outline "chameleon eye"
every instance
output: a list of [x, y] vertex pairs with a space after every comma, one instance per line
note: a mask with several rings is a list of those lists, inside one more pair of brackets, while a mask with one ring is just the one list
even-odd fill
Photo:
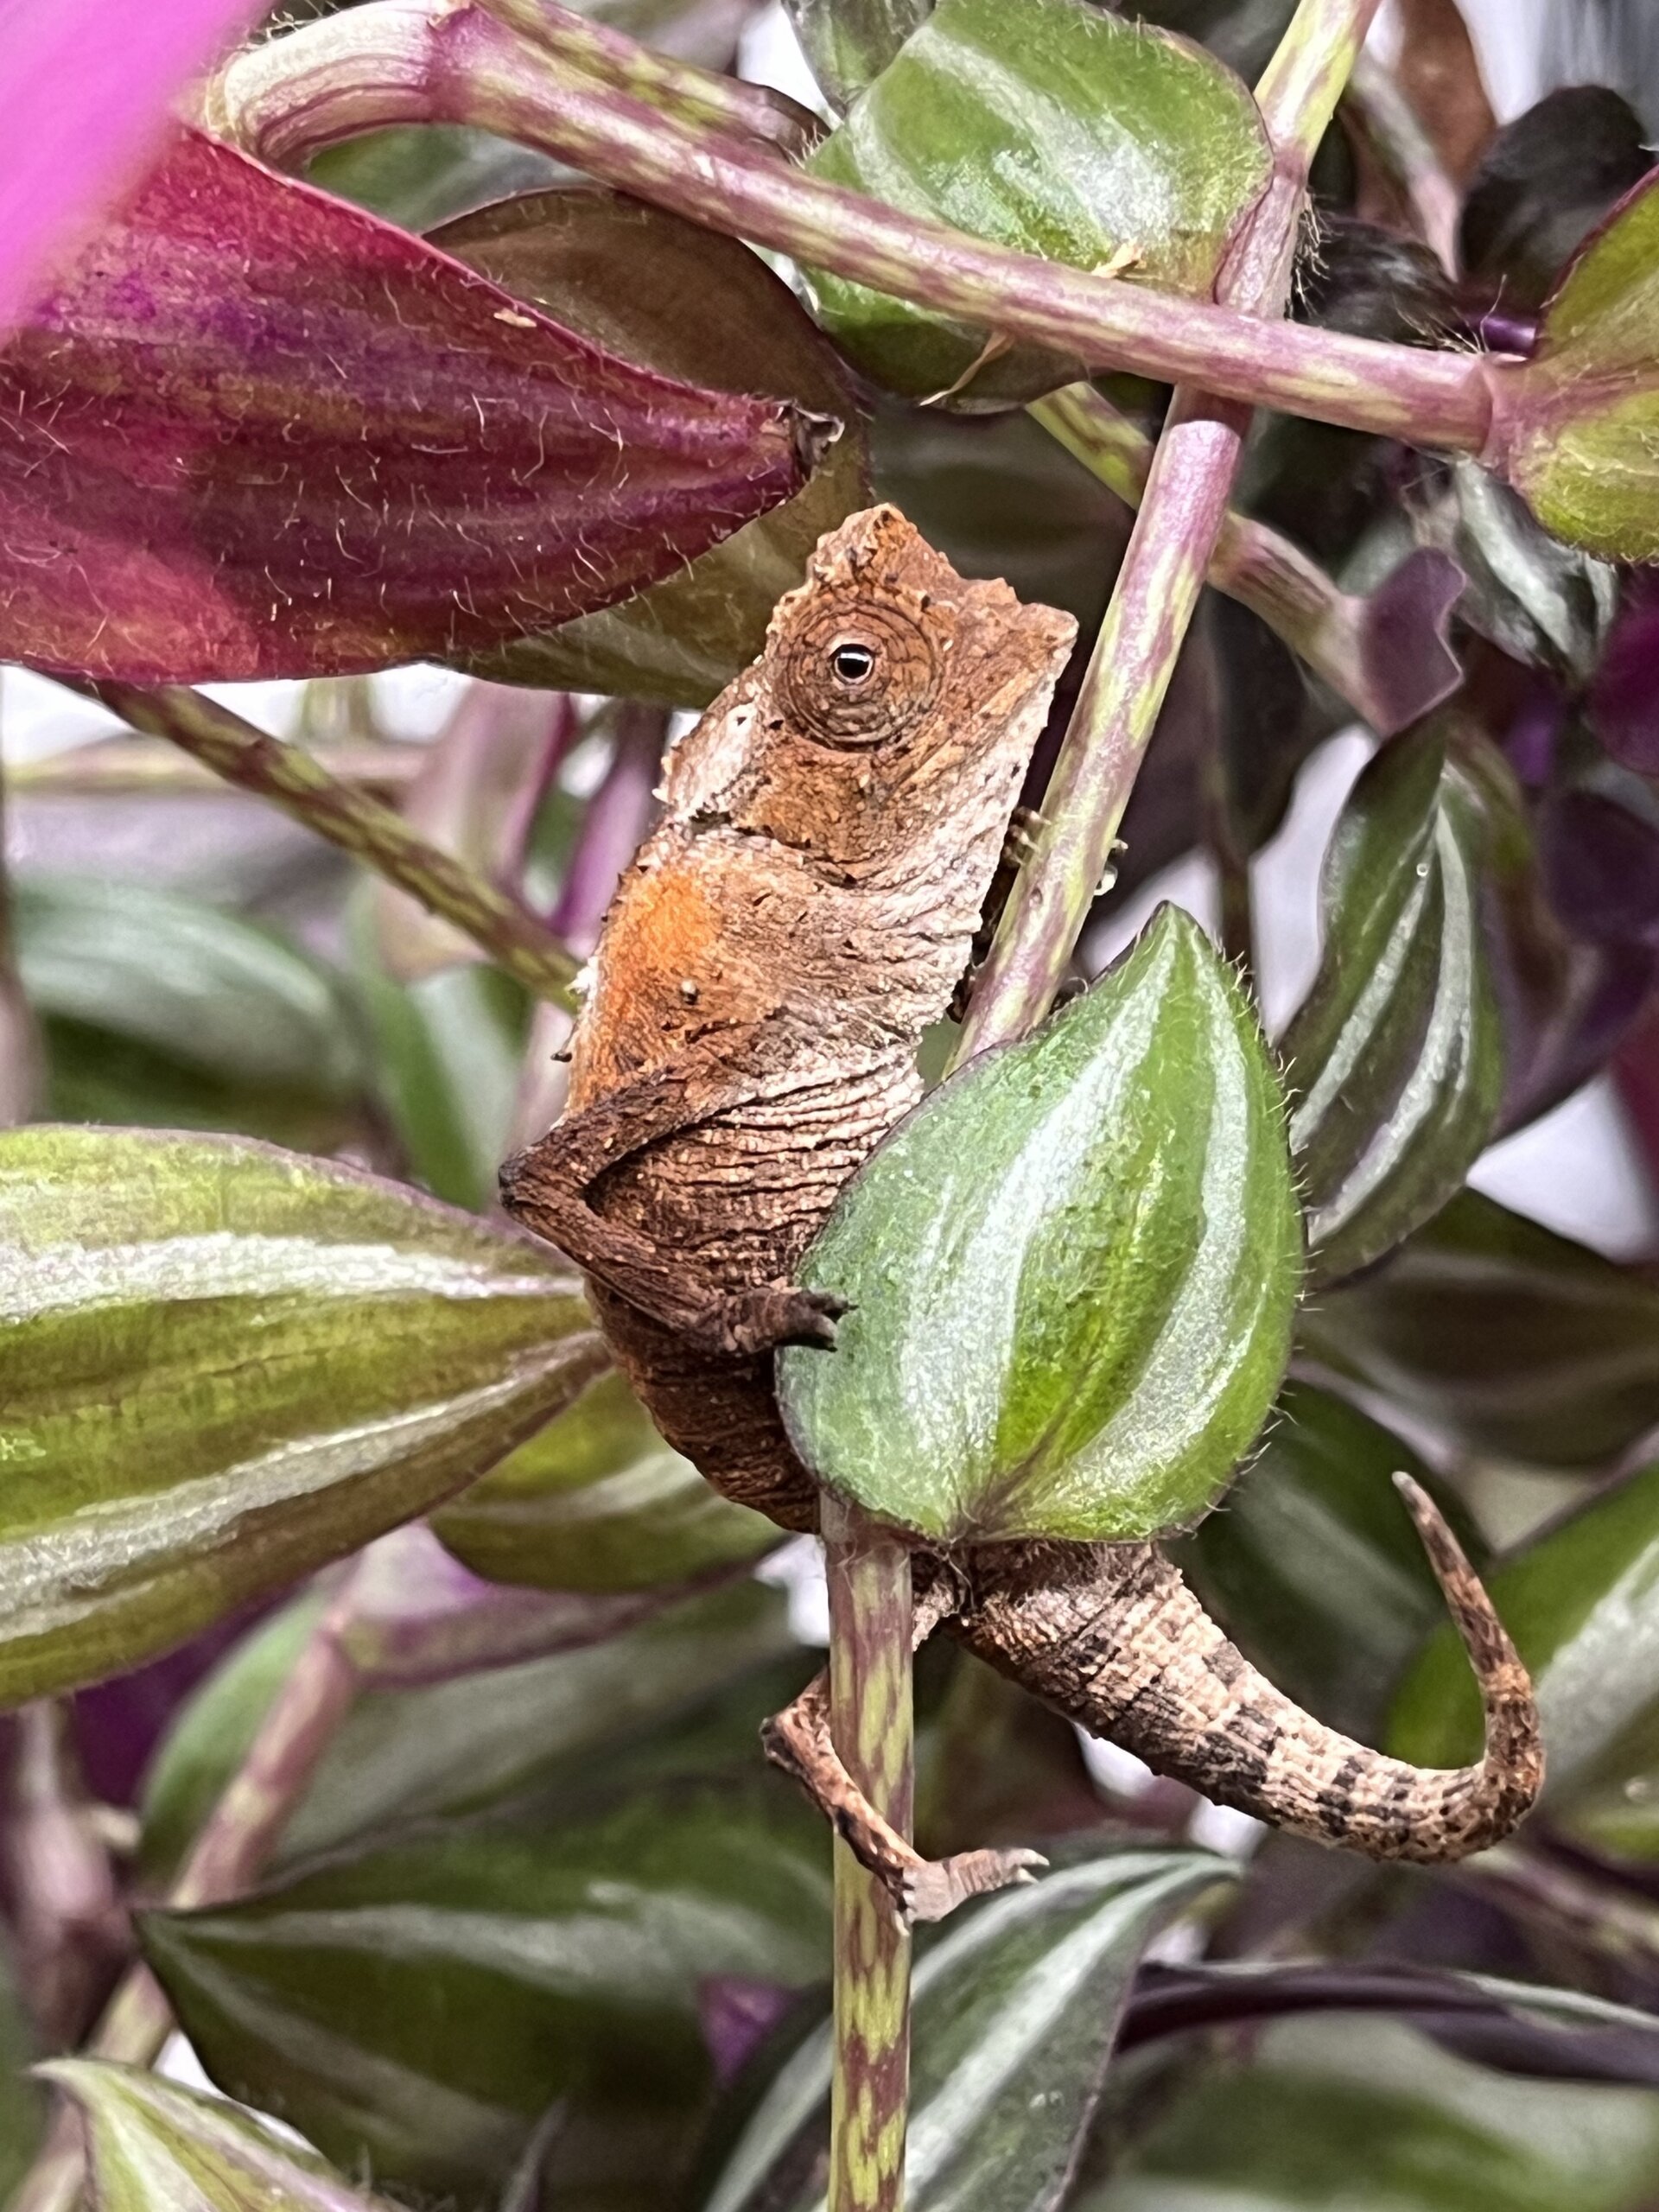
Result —
[[784, 705], [801, 734], [836, 748], [863, 749], [901, 741], [932, 709], [944, 684], [952, 625], [936, 613], [931, 620], [896, 595], [867, 590], [836, 594], [829, 604], [809, 604], [774, 637], [774, 665]]
[[850, 687], [860, 685], [868, 680], [875, 669], [875, 655], [872, 649], [862, 643], [849, 641], [836, 645], [830, 653], [830, 665], [835, 677], [842, 683]]

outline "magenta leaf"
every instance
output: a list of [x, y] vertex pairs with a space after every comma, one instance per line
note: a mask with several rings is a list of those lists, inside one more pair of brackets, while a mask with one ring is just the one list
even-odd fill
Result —
[[166, 125], [168, 103], [181, 84], [260, 12], [255, 0], [176, 0], [145, 11], [137, 35], [125, 0], [0, 0], [0, 39], [5, 56], [5, 137], [0, 160], [0, 334], [10, 328], [42, 280], [47, 257], [138, 159]]
[[51, 671], [136, 682], [334, 674], [484, 650], [631, 596], [796, 493], [828, 427], [788, 402], [713, 393], [633, 365], [556, 324], [427, 244], [194, 132], [186, 132], [0, 356], [0, 656]]

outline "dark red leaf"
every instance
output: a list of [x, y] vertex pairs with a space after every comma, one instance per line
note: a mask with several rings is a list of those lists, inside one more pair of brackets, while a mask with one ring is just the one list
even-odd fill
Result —
[[790, 404], [712, 393], [634, 366], [567, 331], [421, 240], [196, 133], [181, 133], [124, 213], [112, 219], [0, 358], [0, 657], [51, 671], [140, 682], [338, 673], [486, 648], [629, 597], [792, 494], [804, 482], [826, 426]]

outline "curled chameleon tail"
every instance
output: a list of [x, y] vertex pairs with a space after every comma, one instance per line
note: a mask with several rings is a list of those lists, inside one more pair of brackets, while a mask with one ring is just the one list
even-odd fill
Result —
[[[1156, 1771], [1292, 1833], [1382, 1859], [1447, 1863], [1486, 1847], [1510, 1832], [1535, 1801], [1544, 1773], [1537, 1713], [1529, 1679], [1477, 1576], [1434, 1503], [1407, 1476], [1395, 1479], [1417, 1527], [1477, 1675], [1485, 1716], [1485, 1745], [1479, 1762], [1457, 1770], [1422, 1770], [1363, 1745], [1320, 1723], [1266, 1681], [1205, 1612], [1174, 1566], [1154, 1545], [988, 1547], [970, 1555], [964, 1589], [929, 1562], [918, 1614], [1068, 1718], [1135, 1753]], [[823, 1680], [767, 1729], [768, 1752], [808, 1785], [861, 1859], [881, 1878], [908, 1918], [939, 1918], [968, 1896], [1030, 1877], [1033, 1853], [981, 1852], [929, 1863], [885, 1827], [843, 1781], [830, 1745]]]

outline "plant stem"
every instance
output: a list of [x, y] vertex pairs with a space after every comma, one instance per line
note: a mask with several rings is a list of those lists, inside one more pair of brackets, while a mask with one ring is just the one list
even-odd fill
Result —
[[[834, 2056], [829, 2212], [901, 2212], [908, 2089], [910, 1939], [884, 1886], [864, 1869], [838, 1837], [834, 1845]], [[897, 1540], [857, 1510], [825, 1494], [821, 1514], [830, 1601], [832, 1736], [843, 1766], [868, 1798], [901, 1834], [910, 1836], [912, 1813], [912, 1594], [909, 1554]]]
[[[1367, 596], [1344, 593], [1300, 550], [1274, 529], [1229, 509], [1223, 522], [1207, 578], [1209, 584], [1252, 610], [1379, 734], [1387, 736], [1415, 719], [1459, 681], [1458, 664], [1435, 632], [1433, 607], [1423, 608], [1417, 667], [1406, 672], [1392, 664], [1382, 682], [1370, 645], [1374, 604]], [[1031, 404], [1027, 411], [1119, 499], [1134, 510], [1141, 503], [1154, 455], [1154, 443], [1091, 385], [1078, 382]], [[1447, 604], [1456, 591], [1447, 568]]]
[[[994, 246], [786, 166], [769, 150], [711, 125], [693, 125], [554, 61], [467, 0], [369, 0], [242, 55], [217, 79], [203, 105], [210, 126], [276, 166], [298, 166], [325, 146], [392, 121], [470, 123], [556, 155], [606, 182], [700, 222], [998, 333], [1033, 340], [1098, 366], [1131, 369], [1166, 382], [1197, 379], [1225, 396], [1448, 450], [1482, 452], [1491, 435], [1499, 368], [1484, 355], [1391, 346], [1257, 317]], [[1299, 57], [1285, 84], [1323, 99], [1342, 72], [1320, 61], [1292, 25]]]
[[[9, 767], [8, 779], [12, 793], [57, 797], [201, 797], [221, 793], [223, 781], [206, 766], [160, 740], [112, 735]], [[427, 747], [418, 744], [381, 740], [308, 747], [317, 764], [340, 783], [384, 796], [398, 794], [414, 780], [426, 757]]]
[[751, 84], [669, 57], [551, 0], [482, 0], [488, 12], [556, 60], [582, 72], [596, 83], [637, 98], [690, 124], [715, 124], [788, 156], [803, 156], [824, 136], [825, 126], [811, 111], [772, 88]]
[[[207, 1818], [168, 1895], [168, 1906], [185, 1909], [220, 1901], [245, 1889], [258, 1873], [351, 1707], [359, 1681], [344, 1644], [354, 1604], [355, 1571], [340, 1583], [268, 1711], [242, 1764]], [[137, 1964], [124, 1975], [86, 2050], [88, 2056], [142, 2067], [152, 2065], [173, 2026], [167, 1997], [146, 1967]], [[75, 2212], [86, 2177], [81, 2122], [67, 2109], [60, 2111], [32, 2167], [11, 2199], [7, 2212]]]
[[452, 924], [533, 994], [568, 1005], [578, 963], [563, 944], [521, 903], [480, 878], [412, 830], [395, 811], [335, 778], [302, 749], [275, 739], [199, 693], [184, 687], [155, 688], [73, 680], [68, 687], [98, 699], [137, 730], [168, 740], [227, 781], [267, 799]]
[[[1009, 899], [976, 990], [957, 1054], [958, 1060], [1023, 1034], [1046, 1014], [1107, 868], [1122, 818], [1222, 533], [1250, 415], [1236, 400], [1181, 386], [1174, 394], [1147, 479], [1144, 498], [1039, 818], [1033, 851]], [[1275, 174], [1251, 226], [1223, 275], [1222, 294], [1255, 314], [1282, 313], [1309, 164], [1380, 0], [1303, 0], [1256, 92], [1275, 151]]]

